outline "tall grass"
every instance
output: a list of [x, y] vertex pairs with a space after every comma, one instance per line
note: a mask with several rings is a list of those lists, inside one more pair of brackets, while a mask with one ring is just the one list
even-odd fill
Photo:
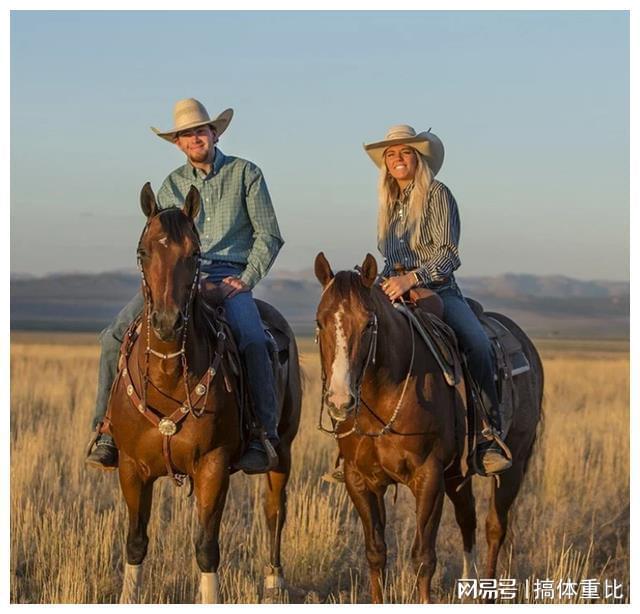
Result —
[[[112, 603], [118, 600], [122, 570], [126, 513], [115, 474], [84, 470], [83, 457], [95, 393], [98, 350], [75, 339], [66, 344], [12, 342], [11, 384], [11, 600], [15, 603]], [[574, 347], [564, 350], [556, 345], [542, 353], [546, 371], [545, 424], [543, 435], [512, 516], [511, 531], [500, 560], [499, 573], [522, 581], [540, 579], [615, 579], [624, 585], [624, 601], [628, 601], [629, 571], [629, 361], [626, 351], [593, 351]], [[293, 472], [289, 487], [288, 518], [283, 537], [283, 563], [291, 602], [363, 603], [369, 600], [368, 575], [360, 524], [343, 486], [322, 482], [319, 477], [334, 464], [335, 442], [315, 430], [320, 390], [318, 362], [313, 347], [306, 341], [301, 344], [306, 383], [301, 429], [294, 446]], [[166, 479], [156, 482], [148, 555], [145, 564], [143, 601], [150, 603], [193, 603], [197, 591], [198, 573], [192, 542], [196, 524], [193, 501]], [[264, 478], [234, 475], [222, 523], [221, 589], [226, 603], [255, 603], [260, 601], [263, 568], [267, 559], [266, 528], [262, 513], [261, 491]], [[417, 598], [409, 555], [415, 525], [412, 495], [402, 486], [394, 505], [392, 488], [387, 495], [389, 564], [387, 600], [412, 604]], [[456, 602], [454, 585], [462, 570], [461, 540], [451, 505], [447, 500], [438, 537], [438, 566], [433, 587], [437, 601]], [[485, 549], [483, 530], [490, 481], [474, 478], [479, 515], [478, 545], [480, 563], [484, 563]], [[521, 590], [517, 601], [528, 600]]]

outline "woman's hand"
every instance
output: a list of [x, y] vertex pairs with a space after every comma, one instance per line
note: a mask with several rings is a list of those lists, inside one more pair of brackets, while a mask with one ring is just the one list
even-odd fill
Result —
[[390, 277], [384, 280], [380, 286], [390, 300], [393, 301], [398, 300], [403, 294], [416, 285], [416, 280], [413, 273], [408, 273], [408, 274]]
[[231, 298], [238, 294], [242, 292], [248, 292], [251, 290], [248, 285], [239, 278], [231, 276], [222, 279], [221, 285], [226, 288], [225, 289], [228, 293], [225, 298]]

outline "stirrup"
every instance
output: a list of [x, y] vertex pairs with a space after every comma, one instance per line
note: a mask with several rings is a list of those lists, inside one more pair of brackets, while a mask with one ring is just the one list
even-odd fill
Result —
[[95, 430], [92, 434], [90, 439], [86, 447], [85, 458], [86, 458], [90, 455], [92, 451], [94, 446], [101, 435], [100, 431], [101, 425], [99, 423]]
[[263, 446], [267, 456], [268, 460], [269, 470], [271, 470], [277, 465], [279, 460], [278, 455], [273, 445], [269, 439], [268, 439], [265, 431], [261, 431], [260, 436], [260, 440]]
[[481, 433], [486, 440], [495, 442], [503, 451], [507, 460], [512, 461], [512, 455], [510, 450], [506, 444], [502, 439], [501, 432], [496, 429], [492, 426], [488, 426], [483, 429]]
[[329, 483], [344, 484], [345, 482], [344, 473], [341, 469], [337, 468], [331, 471], [326, 472], [321, 476], [321, 480]]

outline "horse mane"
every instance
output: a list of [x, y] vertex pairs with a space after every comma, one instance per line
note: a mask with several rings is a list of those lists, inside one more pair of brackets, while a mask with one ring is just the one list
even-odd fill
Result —
[[181, 208], [175, 206], [160, 210], [158, 218], [164, 231], [165, 231], [172, 242], [181, 243], [189, 229], [195, 232], [196, 236], [199, 236], [195, 225], [192, 220], [188, 222], [188, 218], [184, 213]]
[[338, 298], [351, 299], [356, 299], [363, 303], [367, 304], [367, 302], [372, 301], [377, 312], [382, 311], [389, 311], [389, 313], [395, 313], [391, 303], [387, 298], [382, 290], [375, 284], [370, 288], [366, 287], [363, 282], [361, 274], [356, 271], [340, 271], [335, 274], [332, 283], [332, 291], [336, 293]]

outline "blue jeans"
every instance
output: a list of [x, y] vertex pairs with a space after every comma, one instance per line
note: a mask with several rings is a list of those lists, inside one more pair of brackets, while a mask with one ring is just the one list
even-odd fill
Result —
[[[274, 378], [269, 355], [269, 341], [263, 328], [259, 313], [251, 292], [244, 292], [224, 301], [225, 314], [247, 369], [248, 383], [257, 416], [274, 446], [278, 444], [277, 423], [277, 407]], [[101, 351], [98, 379], [98, 386], [95, 411], [92, 426], [93, 430], [101, 422], [106, 412], [111, 387], [116, 375], [119, 350], [126, 331], [133, 320], [143, 311], [143, 295], [139, 291], [119, 313], [111, 324], [100, 333]], [[239, 276], [243, 270], [242, 266], [234, 263], [215, 263], [202, 265], [201, 273], [216, 284], [228, 276]], [[260, 444], [251, 444], [261, 448]]]
[[433, 288], [444, 302], [444, 312], [443, 319], [455, 332], [460, 346], [466, 356], [470, 372], [479, 387], [483, 403], [496, 428], [501, 429], [498, 398], [495, 381], [495, 368], [493, 348], [480, 322], [465, 300], [454, 279], [440, 288]]

